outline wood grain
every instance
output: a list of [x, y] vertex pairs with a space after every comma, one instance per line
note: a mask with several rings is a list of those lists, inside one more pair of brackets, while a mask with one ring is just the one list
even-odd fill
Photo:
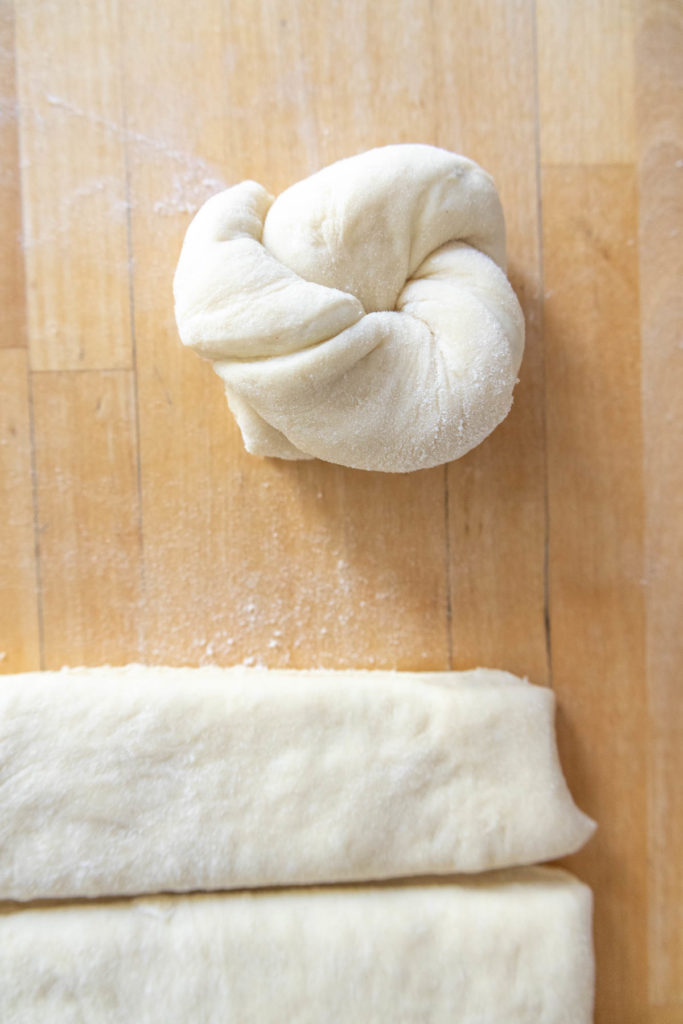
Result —
[[2, 524], [0, 532], [0, 672], [18, 672], [40, 668], [39, 603], [39, 584], [35, 551], [30, 410], [27, 371], [27, 355], [24, 349], [0, 350], [0, 378], [4, 397], [0, 403], [0, 513]]
[[[471, 155], [494, 175], [506, 210], [510, 275], [524, 309], [527, 326], [525, 356], [511, 416], [480, 448], [447, 467], [449, 522], [449, 571], [452, 617], [452, 663], [459, 669], [481, 664], [505, 667], [542, 683], [549, 680], [545, 627], [545, 521], [543, 357], [540, 327], [540, 280], [533, 4], [503, 0], [491, 5], [464, 5], [451, 31], [438, 31], [448, 20], [449, 4], [443, 3], [435, 7], [435, 54], [438, 145]], [[465, 63], [458, 58], [463, 51], [471, 55]], [[488, 30], [492, 22], [500, 27], [495, 34]]]
[[570, 164], [631, 163], [635, 157], [634, 92], [634, 26], [633, 3], [629, 0], [538, 0], [537, 11], [539, 86], [539, 125], [542, 159], [544, 163]]
[[[580, 803], [600, 820], [599, 834], [571, 865], [596, 888], [597, 1024], [683, 1023], [683, 818], [678, 807], [683, 750], [680, 562], [683, 558], [681, 360], [682, 14], [678, 0], [408, 0], [311, 4], [301, 0], [170, 2], [31, 0], [0, 0], [1, 212], [7, 242], [1, 270], [0, 565], [0, 670], [136, 659], [152, 662], [423, 669], [493, 663], [554, 686], [560, 703], [559, 733], [566, 772]], [[276, 191], [338, 157], [395, 141], [422, 141], [464, 151], [494, 173], [506, 208], [511, 277], [527, 316], [527, 348], [511, 416], [483, 445], [456, 464], [404, 477], [356, 472], [316, 462], [293, 464], [247, 457], [211, 368], [177, 343], [170, 280], [191, 213], [212, 193], [247, 176]]]
[[54, 669], [67, 664], [124, 664], [139, 657], [140, 549], [132, 379], [128, 371], [82, 371], [33, 374], [33, 397], [44, 648], [44, 667]]
[[680, 413], [683, 376], [681, 333], [683, 322], [683, 83], [683, 6], [671, 1], [638, 5], [636, 64], [638, 88], [637, 119], [639, 146], [640, 262], [643, 369], [642, 389], [645, 486], [647, 501], [645, 544], [645, 577], [647, 588], [647, 672], [651, 737], [649, 747], [649, 804], [650, 992], [653, 1003], [672, 1006], [670, 1020], [683, 1020], [683, 815], [678, 812], [683, 774], [683, 703], [680, 680], [683, 661], [682, 603], [683, 523], [683, 418]]
[[5, 249], [5, 257], [0, 263], [0, 348], [25, 346], [26, 341], [25, 328], [24, 265], [21, 249], [21, 199], [17, 116], [13, 5], [6, 0], [0, 0], [0, 151], [2, 158], [0, 173], [0, 226]]
[[[307, 4], [302, 0], [295, 3], [262, 4], [260, 16], [244, 18], [245, 10], [233, 9], [229, 38], [241, 38], [243, 31], [250, 31], [250, 46], [241, 48], [241, 63], [235, 66], [233, 80], [248, 76], [262, 124], [274, 102], [279, 115], [272, 121], [279, 141], [270, 153], [289, 152], [288, 162], [270, 158], [268, 168], [276, 191], [329, 162], [378, 145], [408, 141], [434, 143], [439, 130], [435, 67], [432, 58], [438, 12], [421, 0], [397, 0], [389, 18], [383, 4]], [[275, 66], [263, 75], [263, 52], [275, 53]], [[410, 68], [410, 73], [386, 74], [387, 67]], [[355, 68], [353, 73], [339, 74], [342, 64]], [[251, 128], [258, 135], [259, 116]], [[242, 96], [248, 111], [247, 93]]]
[[636, 229], [636, 181], [632, 168], [544, 168], [543, 181], [549, 536], [549, 599], [553, 685], [560, 704], [559, 736], [571, 786], [579, 802], [601, 825], [596, 840], [574, 859], [576, 870], [594, 886], [596, 950], [600, 975], [596, 1020], [639, 1023], [647, 1007], [646, 881], [646, 835], [647, 825], [645, 744], [641, 738], [648, 719], [644, 669], [643, 528], [642, 442], [640, 409]]
[[[303, 96], [315, 96], [317, 68], [324, 82], [325, 49], [291, 77], [310, 47], [305, 28], [304, 3], [282, 19], [272, 19], [267, 9], [232, 5], [224, 18], [218, 6], [206, 3], [199, 14], [181, 3], [163, 37], [137, 3], [125, 7], [127, 104], [131, 169], [135, 316], [140, 401], [141, 459], [145, 552], [147, 658], [165, 662], [246, 660], [270, 665], [446, 668], [448, 659], [443, 469], [403, 477], [356, 473], [323, 463], [289, 464], [247, 457], [226, 407], [220, 384], [208, 367], [178, 345], [170, 304], [157, 298], [168, 290], [187, 217], [186, 206], [173, 210], [172, 197], [178, 188], [194, 204], [223, 177], [227, 182], [253, 176], [275, 189], [314, 169], [311, 154], [293, 145], [263, 146], [261, 120], [222, 117], [221, 95], [230, 96], [230, 109], [258, 111], [263, 96], [273, 125], [287, 125]], [[173, 126], [166, 128], [169, 98], [151, 84], [182, 51], [187, 72], [172, 99]], [[380, 92], [373, 115], [375, 125], [389, 124], [394, 97], [383, 107]], [[241, 60], [225, 61], [224, 49], [241, 51]], [[283, 53], [264, 67], [262, 53]], [[168, 143], [147, 143], [163, 130]], [[339, 35], [326, 37], [328, 47], [339, 46]], [[226, 153], [225, 170], [215, 165], [222, 151]], [[285, 180], [280, 153], [290, 162]], [[138, 59], [140, 45], [147, 56], [143, 66]]]
[[79, 4], [23, 0], [17, 6], [16, 27], [22, 158], [22, 187], [30, 353], [32, 369], [51, 370], [130, 367], [131, 363], [128, 263], [127, 209], [121, 131], [120, 72], [111, 47], [117, 37], [116, 4], [107, 2]]

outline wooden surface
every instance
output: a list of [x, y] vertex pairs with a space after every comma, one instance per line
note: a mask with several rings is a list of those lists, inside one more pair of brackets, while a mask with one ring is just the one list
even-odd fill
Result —
[[[582, 806], [599, 820], [599, 835], [570, 865], [595, 888], [599, 1024], [683, 1023], [683, 741], [681, 565], [683, 561], [683, 235], [683, 5], [677, 0], [384, 0], [375, 3], [254, 0], [137, 3], [132, 0], [0, 0], [0, 207], [6, 243], [0, 273], [0, 501], [0, 648], [2, 672], [108, 662], [439, 669], [491, 664], [553, 686], [559, 698], [558, 729], [567, 776]], [[337, 158], [396, 140], [434, 143], [474, 157], [495, 175], [507, 213], [511, 275], [527, 317], [528, 342], [513, 413], [486, 443], [456, 464], [402, 477], [367, 474], [318, 463], [288, 464], [246, 456], [211, 368], [176, 341], [170, 283], [183, 232], [200, 201], [227, 184], [252, 176], [274, 192]]]

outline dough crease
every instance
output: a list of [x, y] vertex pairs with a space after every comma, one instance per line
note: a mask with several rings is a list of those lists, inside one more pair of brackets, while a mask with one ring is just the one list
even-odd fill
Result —
[[247, 180], [208, 199], [188, 228], [174, 279], [175, 313], [182, 342], [213, 362], [250, 453], [289, 459], [315, 458], [369, 471], [408, 472], [456, 459], [480, 443], [508, 414], [524, 345], [524, 322], [519, 304], [505, 274], [505, 227], [502, 209], [492, 178], [472, 161], [430, 145], [406, 144], [377, 148], [331, 165], [273, 197], [258, 183]]

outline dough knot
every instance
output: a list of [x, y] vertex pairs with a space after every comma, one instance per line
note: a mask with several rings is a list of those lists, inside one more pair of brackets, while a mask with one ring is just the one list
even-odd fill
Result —
[[182, 342], [213, 361], [249, 452], [289, 459], [317, 458], [361, 469], [404, 473], [457, 459], [479, 443], [508, 415], [523, 349], [525, 328], [519, 304], [505, 275], [505, 227], [501, 205], [492, 178], [470, 160], [434, 147], [410, 144], [378, 148], [338, 162], [287, 189], [276, 200], [259, 184], [248, 180], [210, 198], [198, 212], [187, 231], [174, 280], [176, 318]]

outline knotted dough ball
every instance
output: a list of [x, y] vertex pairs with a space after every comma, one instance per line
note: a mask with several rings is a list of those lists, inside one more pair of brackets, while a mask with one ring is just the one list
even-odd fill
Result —
[[187, 232], [174, 280], [176, 317], [182, 342], [213, 361], [249, 452], [288, 459], [316, 458], [360, 469], [405, 473], [459, 458], [482, 441], [508, 414], [523, 349], [524, 325], [520, 307], [505, 274], [505, 230], [502, 210], [492, 178], [470, 160], [427, 145], [392, 145], [341, 160], [289, 188], [274, 200], [261, 185], [248, 180], [209, 199], [197, 213]]

